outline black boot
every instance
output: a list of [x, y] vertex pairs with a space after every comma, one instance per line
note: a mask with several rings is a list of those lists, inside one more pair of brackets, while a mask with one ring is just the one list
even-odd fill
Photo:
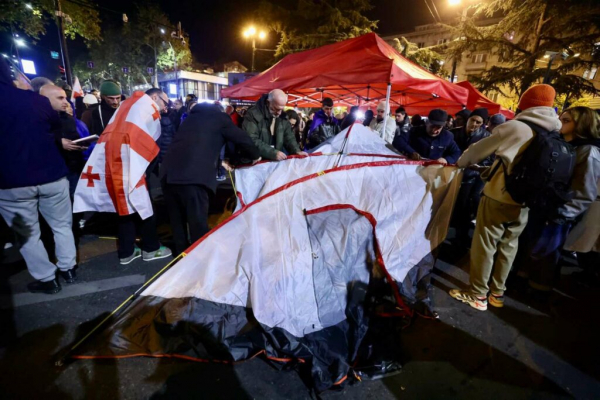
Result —
[[61, 289], [60, 285], [56, 279], [46, 282], [36, 281], [28, 284], [27, 287], [30, 292], [35, 293], [39, 293], [54, 294], [58, 293]]
[[69, 283], [74, 283], [77, 279], [76, 270], [77, 266], [74, 266], [74, 267], [68, 270], [58, 270], [58, 275], [64, 279], [66, 283], [71, 284]]

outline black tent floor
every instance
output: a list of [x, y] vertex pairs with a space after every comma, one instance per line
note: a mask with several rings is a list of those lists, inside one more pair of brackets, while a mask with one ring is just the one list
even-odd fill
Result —
[[[450, 288], [464, 287], [468, 279], [468, 257], [456, 257], [447, 244], [442, 250], [434, 272], [433, 299], [440, 316], [439, 321], [417, 318], [403, 332], [400, 339], [405, 358], [400, 374], [382, 379], [345, 386], [341, 391], [325, 392], [321, 397], [332, 399], [479, 399], [483, 398], [510, 399], [598, 398], [600, 391], [600, 363], [596, 362], [600, 350], [598, 314], [593, 290], [576, 286], [568, 274], [574, 267], [563, 268], [560, 288], [546, 300], [537, 300], [513, 290], [507, 294], [506, 307], [480, 312], [450, 298], [447, 293]], [[116, 241], [90, 233], [81, 240], [79, 283], [67, 286], [57, 295], [33, 295], [26, 292], [26, 285], [31, 279], [21, 262], [0, 265], [0, 397], [8, 399], [147, 399], [214, 399], [308, 399], [311, 395], [295, 371], [278, 371], [259, 358], [234, 366], [205, 364], [178, 360], [139, 358], [116, 360], [78, 360], [58, 370], [53, 364], [53, 355], [90, 329], [93, 323], [117, 306], [168, 261], [145, 262], [138, 260], [126, 266], [119, 266], [115, 252]], [[163, 218], [159, 231], [168, 244], [169, 234]]]

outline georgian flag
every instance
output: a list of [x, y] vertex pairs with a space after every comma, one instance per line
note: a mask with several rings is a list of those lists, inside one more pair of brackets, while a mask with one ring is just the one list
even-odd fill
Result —
[[85, 96], [79, 80], [77, 76], [75, 78], [72, 89], [71, 101], [74, 102], [76, 98]]
[[76, 189], [73, 209], [74, 213], [89, 211], [108, 212], [117, 212], [120, 216], [138, 213], [143, 220], [153, 215], [152, 205], [145, 178], [145, 171], [149, 164], [159, 153], [159, 148], [155, 141], [160, 137], [160, 112], [153, 100], [141, 91], [137, 91], [119, 107], [103, 132], [85, 166]]

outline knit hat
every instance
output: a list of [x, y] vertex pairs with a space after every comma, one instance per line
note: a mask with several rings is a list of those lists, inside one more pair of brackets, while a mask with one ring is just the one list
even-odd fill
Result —
[[382, 110], [387, 112], [388, 110], [388, 106], [386, 101], [380, 101], [377, 107], [377, 111], [378, 111]]
[[121, 90], [120, 85], [116, 82], [112, 80], [105, 80], [101, 85], [100, 87], [100, 91], [101, 95], [106, 96], [117, 96], [121, 95]]
[[91, 94], [86, 94], [83, 98], [83, 103], [88, 105], [97, 104], [98, 102], [97, 97]]
[[325, 97], [322, 101], [322, 105], [325, 106], [329, 107], [333, 107], [333, 103], [334, 104], [332, 99], [328, 97]]
[[554, 101], [556, 94], [555, 90], [552, 86], [545, 84], [540, 84], [531, 87], [525, 91], [521, 97], [518, 108], [523, 111], [529, 108], [536, 107], [551, 107], [554, 105]]
[[485, 124], [489, 116], [488, 110], [485, 108], [477, 108], [469, 115], [469, 119], [470, 118], [474, 116], [478, 116], [482, 118]]
[[432, 125], [439, 126], [443, 126], [447, 123], [448, 116], [446, 111], [441, 109], [434, 109], [429, 112], [428, 118], [428, 122]]
[[465, 108], [455, 114], [455, 116], [461, 116], [464, 118], [465, 122], [469, 117], [471, 113], [471, 111]]
[[490, 119], [489, 123], [492, 125], [496, 126], [502, 124], [506, 122], [506, 118], [503, 114], [497, 113], [499, 114], [494, 114]]

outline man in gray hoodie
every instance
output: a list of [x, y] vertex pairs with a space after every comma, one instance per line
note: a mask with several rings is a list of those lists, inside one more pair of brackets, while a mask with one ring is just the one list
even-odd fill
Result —
[[[521, 112], [516, 118], [497, 127], [492, 135], [470, 146], [456, 163], [463, 168], [475, 165], [495, 153], [497, 161], [480, 176], [487, 182], [484, 188], [477, 215], [476, 225], [471, 247], [470, 260], [470, 285], [466, 291], [454, 289], [449, 292], [452, 297], [482, 311], [487, 309], [488, 302], [494, 307], [503, 307], [505, 283], [517, 252], [518, 238], [527, 223], [529, 209], [514, 201], [506, 189], [504, 168], [494, 168], [497, 163], [503, 162], [506, 168], [506, 173], [510, 174], [535, 135], [533, 131], [523, 120], [537, 125], [548, 131], [560, 130], [561, 124], [553, 107], [555, 92], [551, 86], [543, 84], [531, 87], [522, 95], [519, 105]], [[490, 171], [495, 171], [494, 176], [489, 176]]]

